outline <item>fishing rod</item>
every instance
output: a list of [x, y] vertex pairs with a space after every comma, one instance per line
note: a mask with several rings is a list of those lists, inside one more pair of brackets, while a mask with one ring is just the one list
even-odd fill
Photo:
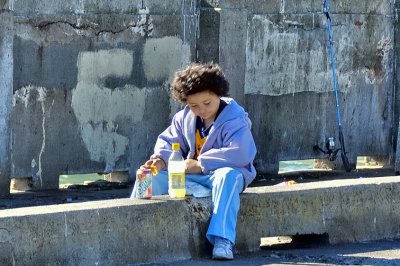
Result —
[[328, 35], [330, 51], [331, 62], [331, 66], [333, 77], [333, 83], [335, 99], [336, 107], [337, 120], [338, 124], [339, 136], [340, 148], [338, 149], [335, 148], [334, 138], [329, 136], [326, 142], [326, 147], [327, 151], [323, 150], [317, 145], [314, 146], [314, 151], [321, 151], [324, 153], [329, 155], [329, 160], [334, 161], [336, 158], [337, 154], [340, 150], [343, 165], [346, 171], [349, 172], [352, 170], [346, 154], [343, 131], [341, 120], [341, 116], [339, 104], [339, 90], [337, 82], [337, 78], [335, 68], [335, 63], [333, 46], [333, 42], [331, 24], [331, 18], [329, 14], [329, 7], [328, 0], [324, 0], [323, 9], [325, 16], [326, 14], [327, 21]]

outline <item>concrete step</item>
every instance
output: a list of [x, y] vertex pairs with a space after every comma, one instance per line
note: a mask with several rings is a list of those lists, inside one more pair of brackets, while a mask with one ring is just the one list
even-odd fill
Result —
[[[173, 200], [164, 195], [149, 200], [127, 199], [102, 200], [78, 203], [0, 210], [0, 264], [32, 265], [54, 264], [69, 265], [108, 265], [174, 261], [210, 255], [210, 247], [205, 238], [205, 234], [211, 210], [210, 198], [199, 199], [188, 197], [184, 200]], [[248, 188], [241, 196], [241, 209], [238, 219], [236, 253], [252, 252], [259, 249], [261, 237], [288, 236], [314, 234], [328, 234], [330, 243], [358, 242], [400, 237], [400, 177], [386, 177], [338, 180], [299, 184], [288, 186], [269, 186]]]

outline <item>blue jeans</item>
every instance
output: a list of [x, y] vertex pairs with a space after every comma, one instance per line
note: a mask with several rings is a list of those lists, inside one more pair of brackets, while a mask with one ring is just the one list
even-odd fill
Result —
[[[239, 195], [244, 189], [244, 177], [238, 170], [228, 167], [224, 167], [216, 170], [209, 175], [199, 174], [186, 174], [186, 182], [195, 182], [211, 190], [212, 208], [212, 215], [206, 236], [210, 243], [213, 244], [216, 236], [225, 238], [229, 240], [234, 244], [235, 243], [237, 218], [240, 206], [240, 199]], [[153, 177], [152, 187], [153, 195], [159, 195], [168, 194], [168, 175], [167, 171], [161, 171], [160, 173]]]

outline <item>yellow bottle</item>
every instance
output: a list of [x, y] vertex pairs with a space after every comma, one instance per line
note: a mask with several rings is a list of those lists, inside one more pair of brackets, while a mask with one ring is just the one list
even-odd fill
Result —
[[168, 193], [171, 198], [184, 198], [186, 194], [185, 183], [185, 168], [186, 168], [184, 159], [180, 152], [180, 143], [172, 143], [172, 153], [169, 158], [168, 163], [168, 175], [169, 179], [168, 186]]

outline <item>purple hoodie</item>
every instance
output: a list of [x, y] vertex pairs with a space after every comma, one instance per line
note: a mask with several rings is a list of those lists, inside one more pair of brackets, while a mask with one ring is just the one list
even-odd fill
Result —
[[[231, 167], [237, 169], [243, 174], [245, 181], [245, 186], [247, 186], [254, 180], [256, 173], [253, 163], [256, 153], [256, 147], [251, 132], [251, 122], [243, 108], [232, 98], [222, 97], [221, 99], [227, 103], [225, 107], [214, 122], [206, 141], [197, 158], [201, 164], [203, 173], [208, 174], [219, 168], [226, 167]], [[154, 153], [151, 157], [160, 157], [167, 163], [172, 150], [171, 145], [174, 142], [179, 142], [181, 147], [181, 151], [184, 158], [193, 158], [195, 154], [195, 142], [196, 116], [186, 105], [185, 108], [174, 115], [171, 125], [163, 132], [159, 135], [154, 148]]]

